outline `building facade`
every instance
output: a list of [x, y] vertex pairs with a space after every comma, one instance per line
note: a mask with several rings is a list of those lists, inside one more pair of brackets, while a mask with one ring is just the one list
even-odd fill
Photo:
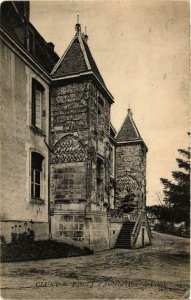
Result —
[[1, 210], [1, 221], [2, 233], [8, 241], [11, 236], [11, 232], [21, 233], [29, 229], [33, 229], [37, 239], [47, 238], [49, 234], [49, 222], [48, 218], [49, 196], [48, 177], [49, 179], [49, 152], [46, 144], [49, 144], [49, 108], [50, 86], [51, 82], [49, 73], [58, 59], [58, 57], [49, 44], [48, 45], [29, 21], [29, 2], [4, 2], [1, 6], [1, 71], [1, 112]]
[[4, 72], [2, 79], [2, 139], [1, 158], [2, 164], [1, 185], [2, 212], [1, 216], [2, 234], [9, 240], [11, 230], [17, 232], [24, 230], [28, 227], [34, 229], [36, 239], [44, 239], [51, 238], [78, 245], [84, 245], [96, 251], [104, 250], [114, 247], [120, 238], [125, 226], [132, 225], [130, 247], [143, 246], [150, 243], [149, 228], [145, 211], [146, 199], [146, 156], [147, 148], [136, 127], [130, 110], [118, 134], [111, 124], [110, 115], [111, 106], [114, 100], [106, 86], [94, 60], [88, 45], [88, 36], [81, 32], [81, 25], [77, 23], [75, 29], [75, 34], [68, 48], [60, 59], [54, 51], [54, 44], [46, 42], [29, 21], [29, 2], [23, 2], [4, 2], [1, 9], [2, 19], [1, 30], [2, 68]]

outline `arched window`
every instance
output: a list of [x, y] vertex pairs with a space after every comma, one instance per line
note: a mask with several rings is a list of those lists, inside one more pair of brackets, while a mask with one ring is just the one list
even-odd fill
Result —
[[32, 152], [31, 155], [31, 197], [34, 198], [38, 199], [42, 199], [42, 194], [43, 190], [42, 186], [43, 182], [43, 175], [42, 177], [43, 171], [43, 163], [44, 157], [40, 154], [36, 152]]

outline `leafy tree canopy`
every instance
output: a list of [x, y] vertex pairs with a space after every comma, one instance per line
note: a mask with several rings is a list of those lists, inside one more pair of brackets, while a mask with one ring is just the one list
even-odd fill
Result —
[[148, 212], [156, 216], [160, 220], [172, 222], [178, 222], [185, 221], [188, 226], [190, 218], [190, 147], [188, 150], [182, 149], [178, 149], [179, 154], [183, 157], [176, 159], [178, 166], [180, 170], [176, 171], [172, 171], [172, 176], [174, 180], [173, 182], [170, 180], [163, 178], [160, 179], [164, 187], [164, 195], [165, 195], [164, 199], [165, 205], [155, 205], [148, 208]]

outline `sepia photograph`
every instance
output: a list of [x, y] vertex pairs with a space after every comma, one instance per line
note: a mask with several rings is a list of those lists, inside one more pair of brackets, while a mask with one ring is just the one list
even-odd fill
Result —
[[2, 299], [190, 299], [190, 144], [189, 109], [190, 84], [189, 80], [190, 30], [190, 3], [186, 0], [54, 0], [0, 1], [1, 72], [0, 181], [0, 286]]

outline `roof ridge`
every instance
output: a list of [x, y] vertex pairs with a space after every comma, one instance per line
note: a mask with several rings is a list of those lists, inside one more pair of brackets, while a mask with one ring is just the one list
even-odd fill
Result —
[[91, 66], [86, 52], [83, 42], [82, 36], [83, 35], [79, 34], [78, 37], [80, 44], [81, 49], [83, 53], [87, 66], [88, 70], [91, 70]]
[[[90, 63], [91, 69], [94, 74], [104, 85], [105, 87], [106, 85], [100, 72], [98, 67], [92, 54], [90, 50], [89, 44], [88, 44], [84, 38], [82, 38], [82, 40], [84, 44], [87, 56]], [[92, 60], [92, 64], [90, 60], [90, 58]], [[88, 49], [88, 54], [87, 52]], [[93, 63], [93, 67], [92, 65]]]
[[137, 127], [132, 117], [132, 113], [130, 113], [130, 120], [136, 132], [140, 139], [141, 138], [142, 139]]

